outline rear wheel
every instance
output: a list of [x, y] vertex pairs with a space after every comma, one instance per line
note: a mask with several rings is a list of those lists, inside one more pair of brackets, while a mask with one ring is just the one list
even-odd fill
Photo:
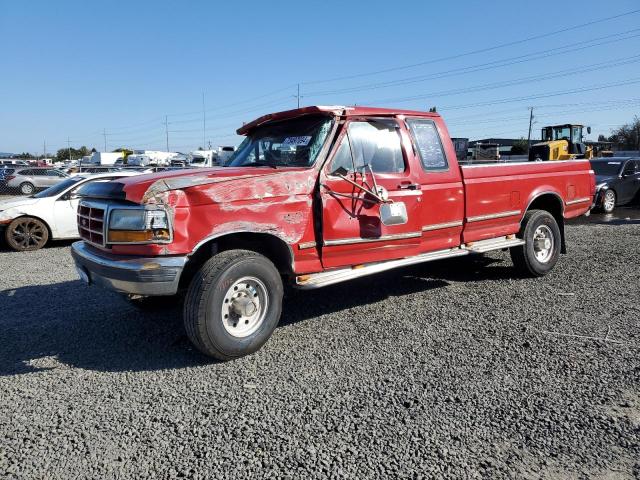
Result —
[[20, 185], [20, 192], [24, 195], [30, 195], [34, 193], [35, 189], [34, 185], [29, 182], [25, 182]]
[[228, 250], [220, 253], [208, 260], [194, 277], [188, 289], [184, 307], [184, 321], [187, 334], [194, 345], [204, 354], [222, 360], [234, 359], [257, 351], [269, 338], [278, 324], [282, 309], [283, 287], [280, 275], [273, 263], [263, 256], [254, 252], [245, 250]]
[[5, 239], [10, 248], [17, 251], [30, 251], [40, 249], [47, 243], [49, 236], [48, 228], [43, 222], [38, 219], [31, 217], [19, 217], [11, 222], [6, 229], [5, 234]]
[[614, 210], [616, 203], [616, 192], [610, 189], [605, 192], [602, 203], [602, 208], [605, 213], [610, 213]]
[[545, 275], [552, 270], [559, 258], [561, 243], [561, 232], [555, 219], [549, 212], [542, 210], [531, 210], [525, 214], [518, 237], [525, 241], [524, 245], [512, 248], [510, 252], [513, 263], [517, 270], [524, 274], [537, 277]]

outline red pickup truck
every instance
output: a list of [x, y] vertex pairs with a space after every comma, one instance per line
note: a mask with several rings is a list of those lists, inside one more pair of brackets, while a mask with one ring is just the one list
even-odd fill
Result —
[[514, 265], [526, 274], [540, 276], [550, 272], [565, 249], [564, 221], [590, 211], [596, 183], [588, 160], [459, 166], [445, 123], [437, 113], [360, 107], [316, 106], [265, 115], [239, 128], [238, 133], [246, 137], [225, 167], [167, 172], [87, 185], [78, 209], [78, 228], [83, 241], [72, 244], [72, 254], [82, 280], [132, 295], [163, 296], [185, 292], [184, 319], [187, 334], [199, 350], [218, 359], [231, 359], [257, 351], [266, 341], [280, 322], [284, 281], [300, 288], [317, 288], [403, 266], [500, 249], [510, 249]]

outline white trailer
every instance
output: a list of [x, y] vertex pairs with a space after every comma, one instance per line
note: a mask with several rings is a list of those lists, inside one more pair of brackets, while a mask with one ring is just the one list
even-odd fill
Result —
[[219, 165], [218, 156], [217, 152], [214, 150], [197, 150], [189, 153], [190, 159], [190, 167], [210, 167]]
[[123, 154], [120, 152], [95, 152], [89, 157], [83, 157], [82, 162], [82, 166], [89, 165], [98, 165], [111, 166], [115, 164], [117, 160], [123, 158]]
[[236, 147], [232, 146], [219, 146], [218, 151], [218, 160], [220, 165], [225, 165], [226, 163], [236, 150]]
[[128, 165], [139, 166], [146, 166], [150, 165], [163, 166], [168, 166], [172, 158], [176, 157], [179, 154], [173, 152], [142, 150], [135, 150], [132, 154], [128, 156], [127, 163]]

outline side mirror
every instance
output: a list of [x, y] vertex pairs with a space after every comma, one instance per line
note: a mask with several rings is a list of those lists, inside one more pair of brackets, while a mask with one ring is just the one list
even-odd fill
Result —
[[339, 167], [335, 170], [330, 173], [330, 175], [335, 176], [345, 176], [349, 173], [343, 166]]
[[587, 128], [587, 133], [590, 134], [591, 134], [591, 128], [589, 125]]
[[399, 225], [406, 224], [408, 220], [408, 217], [405, 204], [404, 202], [395, 202], [391, 203], [385, 203], [380, 206], [380, 214], [381, 222], [386, 226]]

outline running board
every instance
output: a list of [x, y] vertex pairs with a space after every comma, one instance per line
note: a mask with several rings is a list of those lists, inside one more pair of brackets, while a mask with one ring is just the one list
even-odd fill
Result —
[[519, 246], [525, 244], [524, 240], [511, 235], [505, 237], [501, 237], [468, 243], [463, 247], [473, 253], [483, 253], [495, 250]]
[[302, 289], [314, 289], [382, 272], [396, 268], [432, 261], [463, 256], [472, 253], [482, 253], [494, 250], [524, 245], [524, 240], [508, 236], [470, 243], [460, 247], [421, 254], [416, 256], [376, 263], [357, 265], [352, 267], [296, 276], [296, 286]]

